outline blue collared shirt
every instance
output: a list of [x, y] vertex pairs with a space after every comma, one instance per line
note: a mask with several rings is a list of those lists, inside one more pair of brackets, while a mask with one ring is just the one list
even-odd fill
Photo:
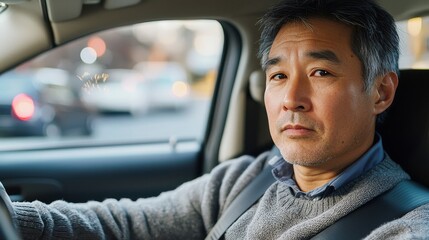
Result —
[[288, 186], [295, 197], [316, 200], [320, 199], [361, 175], [369, 170], [383, 160], [385, 156], [384, 150], [382, 144], [382, 140], [380, 135], [376, 134], [376, 143], [363, 155], [359, 159], [349, 166], [341, 173], [333, 179], [324, 185], [320, 187], [307, 192], [301, 191], [293, 178], [293, 165], [289, 163], [282, 158], [276, 158], [269, 162], [273, 167], [273, 175], [278, 181], [282, 182]]

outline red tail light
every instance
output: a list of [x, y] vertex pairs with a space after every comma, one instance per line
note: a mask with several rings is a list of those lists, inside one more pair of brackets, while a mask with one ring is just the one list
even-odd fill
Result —
[[20, 94], [16, 96], [15, 96], [12, 102], [12, 111], [15, 116], [20, 120], [26, 121], [27, 120], [31, 119], [34, 114], [35, 110], [35, 107], [33, 99], [29, 96], [25, 94]]

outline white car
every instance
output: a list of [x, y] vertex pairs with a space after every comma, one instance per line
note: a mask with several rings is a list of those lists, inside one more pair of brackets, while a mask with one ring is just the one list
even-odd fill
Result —
[[190, 100], [190, 85], [189, 85], [186, 71], [178, 63], [170, 62], [141, 62], [136, 65], [134, 70], [128, 69], [109, 69], [100, 74], [87, 75], [79, 76], [83, 84], [81, 91], [82, 101], [87, 105], [94, 108], [103, 113], [108, 112], [126, 112], [135, 115], [140, 115], [145, 113], [150, 110], [166, 109], [171, 110], [181, 109], [187, 106]]
[[147, 91], [148, 96], [147, 97], [148, 104], [150, 109], [172, 109], [176, 110], [184, 108], [190, 103], [190, 86], [187, 73], [183, 67], [178, 62], [166, 62], [161, 61], [157, 62], [140, 62], [133, 68], [142, 75], [144, 80], [143, 83]]
[[81, 89], [81, 97], [83, 102], [87, 105], [94, 108], [99, 112], [127, 112], [136, 115], [144, 113], [148, 110], [148, 97], [147, 90], [143, 85], [143, 76], [137, 71], [126, 69], [110, 69], [105, 71], [101, 74], [95, 74], [91, 76], [82, 76], [80, 80], [84, 83]]

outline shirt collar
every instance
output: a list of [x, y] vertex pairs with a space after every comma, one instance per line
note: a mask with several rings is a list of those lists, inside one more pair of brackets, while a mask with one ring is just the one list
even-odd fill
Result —
[[301, 191], [292, 177], [293, 175], [293, 165], [284, 160], [282, 157], [275, 157], [270, 160], [269, 163], [273, 168], [272, 172], [275, 178], [288, 186], [295, 197], [313, 200], [320, 199], [332, 192], [366, 172], [383, 160], [385, 156], [381, 136], [376, 133], [375, 140], [375, 144], [363, 155], [359, 159], [349, 166], [341, 173], [333, 179], [324, 185], [320, 187], [307, 192]]

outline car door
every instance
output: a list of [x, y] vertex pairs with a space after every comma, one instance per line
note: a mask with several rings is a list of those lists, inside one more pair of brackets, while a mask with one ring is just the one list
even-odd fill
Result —
[[[101, 91], [107, 92], [107, 98], [117, 98], [114, 102], [103, 98], [98, 105], [86, 105], [93, 116], [91, 134], [87, 136], [77, 134], [48, 137], [18, 136], [0, 137], [0, 179], [13, 201], [27, 201], [38, 200], [49, 202], [58, 199], [76, 202], [109, 198], [137, 198], [157, 195], [161, 192], [172, 189], [184, 182], [196, 178], [208, 170], [203, 168], [208, 160], [215, 161], [220, 144], [220, 134], [223, 130], [226, 111], [218, 110], [228, 104], [227, 100], [232, 90], [232, 83], [221, 83], [226, 79], [234, 79], [238, 66], [241, 42], [237, 31], [229, 24], [212, 20], [194, 20], [190, 21], [165, 21], [137, 24], [100, 32], [78, 39], [30, 60], [10, 71], [18, 71], [22, 69], [58, 68], [68, 72], [75, 77], [70, 81], [65, 83], [71, 91], [78, 92], [80, 96]], [[126, 107], [137, 105], [135, 99], [127, 103], [121, 103], [122, 99], [137, 93], [140, 82], [144, 83], [145, 79], [123, 78], [120, 83], [126, 91], [116, 97], [108, 93], [116, 90], [106, 87], [110, 77], [104, 71], [115, 68], [133, 69], [134, 64], [143, 61], [161, 62], [170, 61], [181, 67], [187, 74], [189, 104], [179, 109], [175, 108], [151, 106], [144, 113], [136, 114]], [[208, 46], [198, 46], [198, 38], [215, 38], [216, 42]], [[161, 42], [175, 36], [176, 42]], [[102, 106], [111, 105], [110, 111], [104, 111]], [[52, 97], [54, 93], [49, 91], [44, 94]], [[140, 95], [153, 90], [146, 88]], [[182, 42], [182, 49], [178, 50], [178, 42]], [[43, 114], [63, 114], [59, 112]], [[173, 83], [170, 88], [175, 89]], [[54, 82], [59, 80], [49, 79]]]

